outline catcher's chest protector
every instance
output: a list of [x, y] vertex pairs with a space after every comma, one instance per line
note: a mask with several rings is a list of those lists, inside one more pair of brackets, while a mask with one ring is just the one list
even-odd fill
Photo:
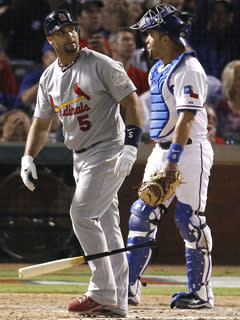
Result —
[[[178, 58], [174, 60], [168, 65], [164, 66], [162, 61], [160, 60], [155, 64], [151, 72], [150, 79], [151, 86], [150, 87], [150, 101], [151, 105], [150, 110], [150, 131], [149, 133], [152, 140], [158, 140], [162, 132], [169, 120], [170, 116], [169, 107], [168, 107], [163, 95], [163, 86], [165, 81], [167, 81], [167, 87], [170, 93], [173, 94], [173, 90], [170, 87], [170, 81], [172, 73], [174, 72], [181, 62], [183, 58], [186, 54], [193, 54], [192, 50], [191, 52], [185, 52], [178, 56]], [[173, 126], [171, 129], [175, 128]]]

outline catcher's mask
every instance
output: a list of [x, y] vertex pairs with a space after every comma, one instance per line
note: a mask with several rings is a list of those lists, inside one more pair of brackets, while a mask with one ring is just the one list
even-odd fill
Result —
[[161, 5], [161, 4], [147, 11], [141, 19], [134, 25], [130, 26], [131, 29], [138, 29], [142, 32], [152, 30], [156, 30], [164, 33], [168, 35], [173, 40], [177, 43], [185, 47], [187, 44], [186, 38], [190, 29], [192, 19], [193, 15], [187, 12], [182, 12], [177, 10], [174, 6], [170, 5]]
[[78, 24], [78, 22], [74, 20], [70, 13], [67, 10], [63, 9], [58, 9], [54, 11], [53, 11], [46, 16], [43, 23], [44, 31], [45, 35], [48, 36], [64, 27], [65, 26], [70, 24], [71, 25], [75, 25], [77, 31], [79, 31]]

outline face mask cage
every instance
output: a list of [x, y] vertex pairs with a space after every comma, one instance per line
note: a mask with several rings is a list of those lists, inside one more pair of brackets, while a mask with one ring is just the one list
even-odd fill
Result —
[[162, 24], [165, 24], [164, 19], [168, 16], [173, 14], [177, 11], [176, 8], [171, 5], [158, 5], [153, 9], [148, 10], [146, 14], [135, 24], [130, 27], [132, 29], [139, 29], [143, 32], [149, 29], [153, 29]]

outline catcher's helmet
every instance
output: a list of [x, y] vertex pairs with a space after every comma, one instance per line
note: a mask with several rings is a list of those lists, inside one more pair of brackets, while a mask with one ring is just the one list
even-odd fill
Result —
[[143, 32], [150, 30], [156, 30], [168, 34], [170, 38], [179, 44], [185, 46], [187, 43], [186, 38], [188, 34], [190, 28], [191, 22], [193, 16], [190, 13], [178, 11], [174, 6], [170, 5], [163, 5], [159, 4], [154, 8], [147, 11], [141, 19], [135, 24], [129, 28], [135, 29], [139, 29]]
[[53, 11], [45, 17], [44, 22], [43, 21], [44, 32], [46, 36], [50, 35], [55, 32], [59, 30], [66, 25], [71, 24], [75, 25], [77, 29], [78, 22], [74, 20], [70, 13], [67, 10], [63, 9], [58, 9], [54, 11]]

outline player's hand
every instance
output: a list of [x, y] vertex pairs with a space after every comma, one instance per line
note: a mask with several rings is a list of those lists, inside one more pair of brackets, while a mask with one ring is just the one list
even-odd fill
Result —
[[179, 171], [179, 164], [174, 162], [169, 161], [165, 161], [167, 162], [164, 164], [162, 171], [161, 169], [162, 172], [172, 171], [176, 170], [174, 171]]
[[133, 146], [129, 145], [124, 145], [123, 149], [120, 154], [119, 154], [115, 165], [114, 172], [117, 176], [125, 177], [129, 175], [131, 171], [133, 165], [137, 157], [137, 148]]
[[21, 177], [25, 186], [30, 190], [33, 191], [35, 190], [35, 186], [33, 180], [33, 179], [37, 180], [38, 179], [37, 174], [36, 167], [34, 163], [33, 159], [30, 155], [26, 155], [22, 157], [21, 164]]

